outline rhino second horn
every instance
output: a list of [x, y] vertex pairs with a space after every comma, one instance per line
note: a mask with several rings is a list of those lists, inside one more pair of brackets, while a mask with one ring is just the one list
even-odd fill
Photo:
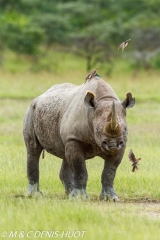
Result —
[[111, 115], [110, 126], [112, 130], [115, 130], [117, 127], [117, 117], [116, 116], [115, 105], [114, 100], [112, 106]]

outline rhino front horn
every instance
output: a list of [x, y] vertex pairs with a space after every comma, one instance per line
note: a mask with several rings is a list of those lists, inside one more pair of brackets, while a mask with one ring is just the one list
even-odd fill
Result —
[[117, 127], [117, 120], [115, 108], [115, 105], [114, 100], [112, 106], [111, 115], [110, 126], [111, 130], [115, 130]]

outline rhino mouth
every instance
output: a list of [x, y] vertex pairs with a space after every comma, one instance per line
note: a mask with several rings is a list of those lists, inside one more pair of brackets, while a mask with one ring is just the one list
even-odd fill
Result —
[[124, 146], [124, 143], [122, 139], [118, 140], [112, 139], [108, 140], [103, 141], [101, 145], [102, 149], [102, 150], [107, 151], [105, 150], [113, 152], [118, 151]]

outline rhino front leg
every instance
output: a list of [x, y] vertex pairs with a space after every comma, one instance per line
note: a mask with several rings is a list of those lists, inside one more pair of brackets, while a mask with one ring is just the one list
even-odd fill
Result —
[[29, 150], [27, 152], [27, 175], [29, 183], [26, 195], [29, 196], [35, 195], [37, 192], [39, 196], [43, 194], [39, 191], [39, 158], [42, 151], [42, 149], [41, 148], [37, 148], [39, 149]]
[[114, 161], [115, 162], [105, 160], [104, 167], [102, 174], [101, 180], [102, 186], [102, 190], [100, 196], [100, 200], [104, 200], [106, 201], [113, 200], [114, 202], [119, 201], [119, 199], [115, 191], [114, 190], [113, 186], [114, 184], [114, 180], [116, 173], [117, 168], [121, 161], [122, 160]]
[[72, 199], [80, 197], [80, 198], [87, 199], [88, 197], [87, 193], [86, 192], [86, 187], [87, 183], [88, 175], [85, 162], [83, 150], [80, 143], [77, 141], [70, 141], [66, 144], [65, 151], [66, 159], [73, 173], [74, 185], [74, 187], [72, 191], [69, 195], [69, 198]]
[[69, 195], [73, 189], [74, 188], [74, 184], [73, 173], [71, 169], [66, 160], [67, 159], [63, 159], [61, 167], [59, 176], [61, 181], [62, 181], [63, 185], [64, 185], [66, 194]]

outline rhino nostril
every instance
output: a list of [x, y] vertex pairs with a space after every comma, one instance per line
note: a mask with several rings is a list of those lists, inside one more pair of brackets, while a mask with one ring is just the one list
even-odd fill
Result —
[[119, 147], [122, 147], [124, 144], [124, 142], [122, 141], [119, 142]]
[[102, 147], [106, 149], [106, 150], [110, 150], [109, 149], [108, 145], [106, 141], [103, 141], [102, 143]]

